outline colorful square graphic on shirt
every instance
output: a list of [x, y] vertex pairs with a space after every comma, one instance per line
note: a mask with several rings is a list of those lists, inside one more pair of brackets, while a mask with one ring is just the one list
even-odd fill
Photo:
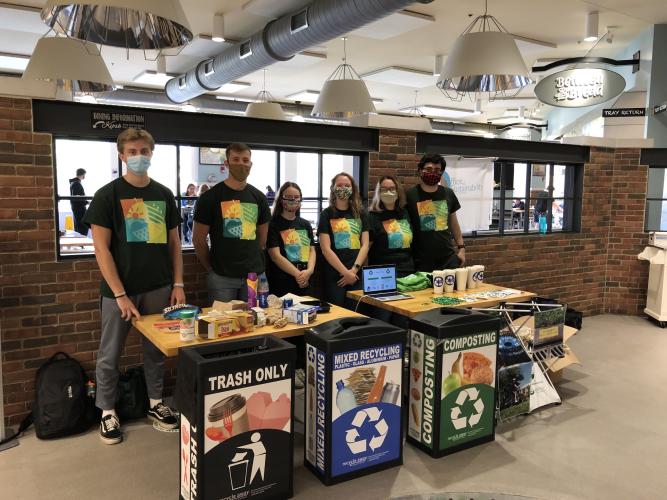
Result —
[[448, 229], [448, 206], [446, 200], [426, 200], [417, 203], [417, 208], [420, 220], [420, 229], [423, 231], [443, 231]]
[[287, 258], [291, 263], [308, 262], [310, 253], [311, 242], [308, 233], [305, 229], [299, 229], [297, 230], [292, 228], [280, 232], [284, 245]]
[[221, 201], [221, 209], [223, 220], [223, 237], [246, 240], [255, 240], [258, 216], [258, 206], [253, 203], [243, 203], [238, 200]]
[[135, 199], [125, 199], [121, 200], [121, 205], [125, 221], [126, 235], [126, 239], [128, 243], [140, 243], [163, 244], [167, 244], [166, 211], [166, 201], [145, 201], [136, 197]]
[[336, 249], [360, 249], [361, 247], [360, 241], [361, 229], [361, 223], [360, 219], [347, 219], [341, 218], [339, 219], [331, 219], [330, 223], [332, 228], [334, 245]]
[[409, 222], [405, 219], [399, 220], [392, 219], [383, 221], [383, 225], [388, 238], [388, 249], [405, 249], [410, 248], [413, 237]]

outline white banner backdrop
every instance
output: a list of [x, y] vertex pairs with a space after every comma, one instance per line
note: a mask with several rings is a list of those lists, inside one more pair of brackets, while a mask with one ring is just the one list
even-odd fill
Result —
[[441, 183], [453, 189], [461, 205], [461, 209], [456, 214], [463, 233], [469, 233], [476, 230], [481, 231], [488, 230], [492, 222], [492, 213], [494, 178], [494, 158], [464, 158], [457, 156], [446, 156], [447, 167]]

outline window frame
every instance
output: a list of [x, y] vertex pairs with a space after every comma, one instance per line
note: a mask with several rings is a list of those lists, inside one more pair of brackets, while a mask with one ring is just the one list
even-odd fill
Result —
[[[327, 149], [288, 147], [275, 147], [263, 144], [247, 143], [251, 150], [263, 150], [276, 152], [275, 184], [277, 193], [280, 187], [281, 167], [281, 153], [314, 153], [318, 155], [317, 175], [319, 180], [318, 185], [318, 197], [305, 197], [303, 201], [317, 201], [318, 214], [322, 212], [323, 200], [328, 200], [328, 179], [323, 179], [323, 155], [333, 155], [350, 156], [354, 158], [353, 175], [359, 186], [363, 204], [366, 205], [368, 200], [367, 190], [368, 182], [369, 152], [347, 151]], [[94, 252], [88, 253], [62, 253], [60, 241], [60, 221], [59, 205], [60, 201], [66, 201], [83, 198], [70, 196], [60, 196], [58, 189], [58, 169], [56, 149], [56, 141], [61, 140], [73, 140], [115, 143], [115, 139], [101, 137], [97, 138], [52, 134], [54, 193], [54, 218], [55, 228], [54, 235], [57, 261], [94, 258]], [[164, 142], [156, 142], [156, 146], [161, 145], [176, 146], [176, 188], [173, 193], [176, 206], [180, 208], [183, 200], [198, 199], [194, 197], [186, 197], [181, 194], [181, 147], [226, 147], [229, 143], [193, 142], [168, 141]], [[111, 180], [122, 176], [122, 161], [117, 157], [118, 167], [118, 176]], [[183, 254], [195, 253], [193, 247], [183, 247]], [[86, 195], [83, 199], [89, 202], [93, 199], [94, 192], [92, 196]]]
[[654, 197], [649, 197], [649, 188], [651, 180], [651, 170], [663, 170], [663, 187], [662, 191], [664, 196], [665, 189], [664, 188], [664, 174], [667, 174], [667, 165], [649, 165], [647, 175], [647, 187], [644, 207], [645, 211], [643, 228], [645, 233], [654, 232], [660, 232], [662, 231], [660, 227], [655, 228], [649, 227], [649, 206], [650, 202], [667, 202], [667, 197], [662, 198]]

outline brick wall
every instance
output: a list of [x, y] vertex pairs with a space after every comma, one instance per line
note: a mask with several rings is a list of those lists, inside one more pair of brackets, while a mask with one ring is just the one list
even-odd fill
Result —
[[[93, 373], [100, 334], [98, 304], [100, 275], [94, 260], [81, 258], [57, 262], [55, 245], [54, 204], [51, 135], [32, 133], [31, 101], [24, 99], [0, 98], [0, 333], [1, 337], [5, 425], [16, 425], [30, 410], [33, 394], [35, 369], [60, 349], [79, 359], [89, 373]], [[595, 149], [586, 168], [582, 233], [476, 239], [467, 241], [469, 261], [486, 265], [489, 282], [527, 289], [565, 301], [590, 315], [606, 311], [631, 314], [640, 313], [645, 296], [647, 266], [636, 262], [636, 255], [647, 240], [643, 232], [643, 198], [645, 194], [647, 169], [638, 165], [638, 151]], [[370, 154], [369, 186], [372, 193], [379, 176], [395, 172], [408, 187], [416, 183], [415, 133], [382, 131], [380, 139], [380, 152]], [[186, 292], [189, 301], [202, 305], [206, 302], [204, 274], [192, 253], [184, 256]], [[121, 368], [142, 362], [139, 334], [132, 331], [121, 359]], [[167, 387], [173, 386], [174, 360], [168, 364]]]

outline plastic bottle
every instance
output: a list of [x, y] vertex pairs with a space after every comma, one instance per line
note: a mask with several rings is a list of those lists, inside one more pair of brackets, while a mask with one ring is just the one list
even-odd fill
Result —
[[96, 396], [96, 385], [95, 381], [91, 380], [88, 380], [85, 385], [86, 387], [86, 395], [94, 400]]
[[188, 310], [182, 312], [180, 316], [180, 323], [179, 327], [180, 339], [183, 342], [192, 342], [195, 338], [195, 328], [196, 310]]
[[354, 408], [358, 405], [357, 404], [354, 394], [352, 390], [345, 386], [343, 381], [339, 380], [336, 384], [338, 391], [336, 397], [336, 404], [339, 410], [341, 415]]
[[546, 216], [544, 215], [540, 215], [539, 218], [539, 233], [542, 234], [546, 234], [547, 232], [547, 223]]
[[252, 272], [247, 274], [247, 303], [250, 308], [257, 306], [257, 297], [258, 277], [256, 273]]
[[259, 307], [264, 308], [268, 308], [269, 285], [268, 280], [265, 273], [262, 273], [259, 277], [257, 292], [258, 294], [258, 303]]

